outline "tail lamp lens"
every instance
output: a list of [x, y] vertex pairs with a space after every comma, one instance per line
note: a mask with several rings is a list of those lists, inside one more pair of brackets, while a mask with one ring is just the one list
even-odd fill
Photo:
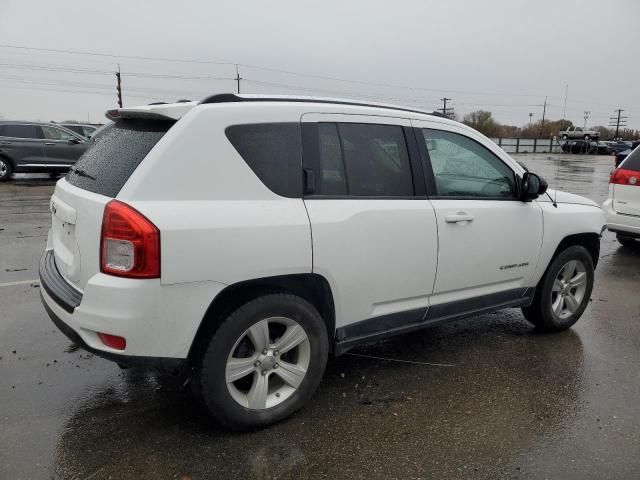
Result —
[[640, 185], [640, 172], [638, 171], [627, 170], [618, 168], [612, 172], [610, 179], [610, 183], [615, 184], [636, 186]]
[[142, 214], [130, 206], [117, 200], [112, 200], [106, 205], [102, 224], [101, 247], [101, 271], [107, 274], [130, 278], [158, 278], [160, 274], [160, 233], [157, 227]]

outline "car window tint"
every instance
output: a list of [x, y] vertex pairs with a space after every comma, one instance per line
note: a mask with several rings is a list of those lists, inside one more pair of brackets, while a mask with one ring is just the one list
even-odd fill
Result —
[[5, 126], [3, 135], [7, 137], [19, 138], [32, 139], [39, 139], [35, 125], [21, 124], [6, 124]]
[[316, 192], [317, 194], [328, 195], [347, 195], [347, 188], [345, 176], [344, 163], [342, 156], [340, 141], [336, 124], [330, 123], [320, 123], [318, 126], [318, 142], [320, 169], [320, 180]]
[[635, 171], [640, 171], [640, 148], [637, 148], [631, 152], [624, 160], [620, 165], [619, 168]]
[[67, 140], [76, 139], [78, 138], [72, 135], [72, 134], [61, 129], [56, 127], [41, 125], [43, 133], [45, 139], [54, 140]]
[[82, 128], [82, 132], [79, 132], [86, 137], [90, 137], [96, 129], [95, 127], [90, 127], [84, 126], [80, 128]]
[[381, 196], [386, 197], [401, 196], [410, 196], [414, 195], [412, 176], [406, 143], [402, 127], [393, 125], [362, 124], [354, 123], [337, 123], [340, 137], [347, 184], [347, 194], [353, 196]]
[[302, 187], [302, 171], [301, 132], [299, 123], [269, 123], [267, 124], [258, 124], [236, 125], [228, 127], [225, 132], [228, 139], [251, 169], [267, 188], [279, 195], [292, 198], [301, 197]]
[[147, 120], [138, 119], [134, 120], [122, 119], [107, 126], [95, 140], [66, 176], [67, 181], [73, 185], [92, 192], [111, 197], [115, 197], [138, 166], [151, 150], [167, 132], [175, 122], [171, 121]]
[[430, 158], [438, 196], [453, 197], [509, 198], [514, 196], [515, 190], [514, 172], [495, 155], [479, 143], [463, 135], [446, 131], [430, 129], [422, 129], [423, 136]]

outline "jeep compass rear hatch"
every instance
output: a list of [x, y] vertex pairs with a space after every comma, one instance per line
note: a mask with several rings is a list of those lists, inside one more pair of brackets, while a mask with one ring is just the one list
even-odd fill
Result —
[[92, 145], [71, 169], [65, 179], [58, 182], [51, 200], [52, 225], [49, 245], [53, 248], [56, 266], [63, 277], [77, 288], [83, 290], [88, 280], [100, 270], [100, 242], [102, 222], [105, 205], [118, 194], [134, 171], [152, 149], [172, 126], [176, 120], [163, 120], [140, 118], [120, 118], [106, 128], [95, 140]]
[[640, 216], [640, 148], [636, 148], [612, 173], [610, 180], [612, 187], [613, 207], [616, 212], [621, 214], [635, 216]]

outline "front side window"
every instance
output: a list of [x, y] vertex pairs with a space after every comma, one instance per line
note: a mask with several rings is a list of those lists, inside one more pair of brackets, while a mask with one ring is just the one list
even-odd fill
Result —
[[228, 127], [225, 132], [227, 137], [233, 146], [255, 174], [267, 188], [279, 195], [292, 198], [300, 197], [302, 189], [302, 171], [301, 132], [299, 123], [267, 123], [263, 124], [254, 124], [236, 125]]
[[321, 195], [345, 195], [359, 197], [400, 197], [413, 196], [414, 192], [411, 168], [404, 133], [402, 127], [394, 125], [351, 123], [318, 123], [318, 132], [319, 182], [317, 182], [315, 193]]
[[33, 139], [38, 139], [39, 137], [37, 133], [35, 125], [21, 124], [5, 124], [2, 130], [2, 135], [8, 137], [16, 138]]
[[76, 139], [78, 138], [74, 136], [69, 132], [67, 132], [59, 128], [55, 127], [42, 125], [41, 127], [44, 135], [45, 139], [52, 140], [62, 140], [66, 141]]
[[436, 195], [440, 197], [483, 198], [515, 198], [515, 181], [514, 172], [494, 154], [477, 142], [463, 135], [446, 131], [430, 129], [422, 129], [423, 136], [430, 159], [436, 187]]

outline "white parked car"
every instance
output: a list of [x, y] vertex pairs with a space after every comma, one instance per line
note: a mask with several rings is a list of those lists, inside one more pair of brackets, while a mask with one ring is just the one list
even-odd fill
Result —
[[582, 127], [571, 126], [566, 129], [559, 132], [560, 137], [564, 140], [580, 138], [581, 139], [588, 140], [592, 138], [598, 138], [600, 134], [598, 131], [594, 130], [583, 129]]
[[611, 174], [608, 199], [603, 204], [603, 208], [606, 218], [608, 229], [616, 234], [617, 240], [622, 244], [628, 246], [638, 246], [640, 237], [640, 148], [635, 148]]
[[599, 206], [586, 198], [557, 192], [557, 206], [545, 194], [546, 182], [521, 167], [499, 147], [473, 129], [438, 115], [403, 108], [326, 99], [222, 95], [196, 102], [118, 109], [107, 114], [113, 121], [56, 188], [51, 200], [52, 226], [40, 267], [43, 303], [60, 330], [89, 351], [122, 364], [189, 365], [194, 387], [213, 415], [230, 428], [245, 429], [266, 425], [287, 417], [311, 398], [323, 375], [328, 354], [342, 354], [357, 344], [467, 316], [517, 306], [532, 324], [546, 331], [561, 331], [575, 324], [589, 303], [605, 219]]

